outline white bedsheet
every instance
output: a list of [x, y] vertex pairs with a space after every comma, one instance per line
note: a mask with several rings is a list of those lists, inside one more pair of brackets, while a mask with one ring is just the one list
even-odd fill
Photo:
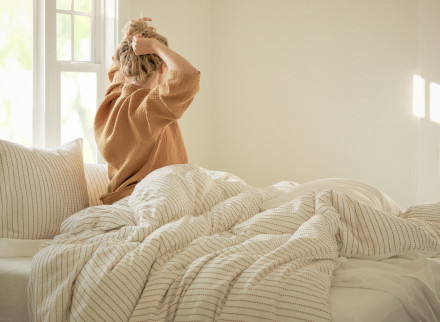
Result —
[[[337, 322], [367, 322], [371, 321], [380, 322], [392, 321], [407, 322], [414, 321], [414, 316], [423, 321], [432, 321], [431, 307], [439, 303], [440, 289], [440, 256], [433, 258], [426, 258], [418, 256], [407, 256], [407, 258], [394, 258], [378, 261], [351, 259], [342, 261], [333, 278], [329, 299], [332, 321]], [[28, 321], [26, 300], [27, 288], [32, 256], [39, 248], [41, 241], [17, 240], [0, 239], [0, 321]], [[19, 257], [26, 254], [31, 257]]]
[[32, 257], [15, 257], [11, 258], [0, 258], [0, 322], [15, 322], [28, 321], [28, 313], [26, 300], [27, 294], [27, 289], [30, 272]]
[[27, 289], [31, 266], [32, 257], [39, 249], [42, 242], [47, 240], [24, 240], [0, 238], [0, 322], [17, 322], [28, 321], [27, 296]]
[[[351, 259], [342, 263], [335, 273], [330, 292], [329, 302], [333, 322], [385, 322], [389, 321], [410, 322], [414, 321], [413, 316], [420, 316], [422, 321], [430, 321], [425, 309], [426, 303], [426, 296], [440, 296], [440, 257], [435, 258], [419, 258], [413, 263], [408, 259], [392, 259], [379, 262], [375, 261]], [[0, 322], [16, 321], [28, 321], [26, 298], [27, 294], [27, 285], [31, 264], [32, 257], [16, 257], [12, 258], [0, 258]], [[409, 294], [411, 298], [411, 304], [407, 308], [404, 304], [404, 299], [408, 299]], [[402, 294], [402, 287], [395, 287], [396, 283], [407, 287]], [[408, 310], [413, 310], [411, 315]]]
[[50, 240], [38, 240], [18, 239], [0, 238], [0, 258], [25, 257], [31, 257], [40, 250], [41, 243], [49, 241]]
[[397, 321], [401, 322], [424, 321], [437, 321], [438, 315], [432, 309], [440, 305], [440, 257], [430, 258], [425, 258], [418, 256], [412, 256], [408, 258], [395, 258], [379, 261], [352, 259], [344, 261], [335, 272], [329, 299], [332, 317], [332, 321], [339, 322], [368, 322], [373, 321], [378, 322]]

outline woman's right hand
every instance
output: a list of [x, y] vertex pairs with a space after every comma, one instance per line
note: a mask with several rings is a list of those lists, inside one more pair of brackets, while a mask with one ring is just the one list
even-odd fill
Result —
[[[187, 74], [195, 74], [199, 73], [198, 69], [197, 69], [187, 60], [185, 58], [157, 40], [153, 38], [144, 38], [141, 34], [137, 34], [133, 36], [131, 41], [132, 47], [136, 55], [155, 54], [159, 56], [165, 63], [168, 68], [172, 70], [180, 71]], [[152, 20], [149, 18], [140, 18], [145, 20], [150, 21]]]
[[158, 42], [156, 39], [152, 38], [143, 38], [142, 34], [138, 34], [134, 36], [133, 35], [132, 43], [132, 47], [136, 55], [139, 55], [152, 54], [156, 53], [156, 46]]

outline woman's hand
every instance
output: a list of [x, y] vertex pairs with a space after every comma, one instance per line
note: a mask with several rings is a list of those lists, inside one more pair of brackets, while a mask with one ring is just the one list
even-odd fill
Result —
[[[132, 47], [136, 55], [155, 54], [159, 56], [165, 63], [168, 68], [172, 70], [180, 71], [184, 73], [191, 74], [196, 74], [200, 72], [193, 66], [182, 56], [175, 52], [159, 41], [153, 38], [145, 38], [140, 34], [135, 34], [132, 39]], [[151, 21], [151, 19], [146, 17], [142, 18], [147, 21]]]
[[152, 54], [156, 53], [156, 50], [158, 42], [156, 39], [152, 38], [143, 38], [141, 34], [138, 34], [133, 37], [132, 42], [132, 47], [136, 55], [139, 55]]

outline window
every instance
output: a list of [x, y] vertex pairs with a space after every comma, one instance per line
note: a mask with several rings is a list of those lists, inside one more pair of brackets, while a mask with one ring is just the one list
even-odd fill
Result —
[[82, 137], [84, 146], [84, 160], [89, 163], [99, 160], [93, 133], [93, 121], [96, 108], [103, 97], [106, 85], [106, 71], [110, 64], [111, 55], [116, 42], [115, 35], [117, 0], [19, 0], [17, 1], [4, 1], [0, 6], [0, 75], [2, 85], [0, 91], [0, 138], [23, 144], [44, 147], [54, 147], [78, 137]]
[[15, 1], [2, 1], [0, 5], [0, 115], [0, 138], [28, 145], [32, 144], [32, 94], [33, 83], [32, 72], [33, 68], [32, 59], [33, 42], [32, 33], [33, 28], [32, 5], [32, 0], [17, 0]]

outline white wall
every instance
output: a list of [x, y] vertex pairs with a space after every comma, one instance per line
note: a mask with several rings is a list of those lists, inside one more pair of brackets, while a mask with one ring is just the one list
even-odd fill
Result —
[[342, 177], [370, 183], [386, 192], [404, 207], [417, 202], [436, 202], [439, 197], [439, 156], [438, 126], [426, 119], [421, 121], [412, 115], [412, 81], [415, 73], [436, 82], [440, 74], [438, 70], [439, 44], [438, 0], [333, 0], [302, 1], [298, 0], [183, 0], [151, 1], [120, 1], [120, 25], [133, 16], [152, 16], [159, 31], [165, 30], [172, 47], [176, 48], [202, 71], [202, 88], [196, 100], [181, 122], [191, 161], [208, 168], [233, 172], [257, 187], [283, 180], [306, 181], [324, 177]]
[[440, 84], [440, 0], [419, 0], [419, 52], [420, 76], [425, 80], [426, 92], [426, 113], [427, 117], [420, 121], [419, 132], [419, 155], [418, 178], [418, 196], [417, 201], [421, 203], [426, 203], [438, 200], [440, 194], [439, 175], [440, 160], [439, 155], [440, 140], [439, 125], [430, 121], [429, 112], [431, 105], [429, 88], [431, 83]]
[[417, 152], [418, 137], [417, 130], [418, 120], [412, 116], [412, 77], [418, 70], [418, 35], [417, 2], [411, 0], [377, 1], [346, 0], [330, 1], [323, 0], [305, 1], [224, 0], [215, 2], [216, 22], [216, 43], [220, 44], [216, 58], [217, 90], [223, 94], [216, 96], [217, 133], [224, 131], [217, 143], [219, 153], [218, 166], [239, 174], [258, 186], [285, 178], [301, 182], [324, 177], [342, 177], [363, 181], [377, 186], [401, 202], [412, 201], [417, 194], [416, 186]]

